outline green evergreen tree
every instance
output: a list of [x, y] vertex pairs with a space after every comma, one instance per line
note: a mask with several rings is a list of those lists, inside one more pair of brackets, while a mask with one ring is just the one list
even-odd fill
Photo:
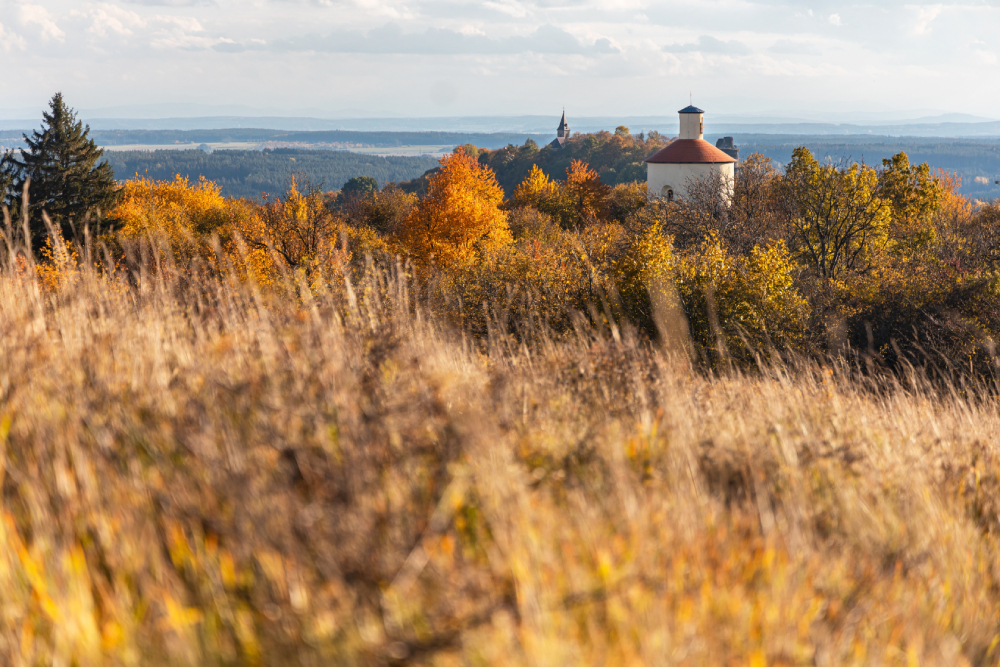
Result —
[[18, 176], [20, 172], [14, 159], [16, 153], [12, 150], [5, 150], [0, 158], [0, 204], [7, 206], [11, 213], [16, 213], [19, 209], [19, 196], [14, 190], [19, 180]]
[[90, 128], [77, 120], [75, 112], [64, 103], [61, 93], [56, 93], [51, 100], [49, 112], [43, 113], [43, 128], [23, 138], [28, 147], [18, 155], [11, 153], [5, 154], [0, 165], [0, 179], [5, 203], [18, 207], [24, 182], [30, 178], [30, 220], [32, 234], [37, 244], [47, 231], [41, 217], [44, 210], [67, 239], [73, 239], [88, 213], [98, 218], [116, 202], [118, 188], [112, 167], [102, 159], [103, 151], [88, 137]]

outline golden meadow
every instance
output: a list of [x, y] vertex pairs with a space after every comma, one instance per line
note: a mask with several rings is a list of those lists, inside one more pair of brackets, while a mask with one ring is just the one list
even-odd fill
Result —
[[[811, 190], [753, 159], [725, 212], [710, 191], [678, 205], [646, 201], [641, 186], [606, 187], [581, 163], [558, 181], [534, 172], [507, 201], [487, 170], [467, 153], [456, 153], [430, 181], [424, 198], [393, 188], [333, 202], [300, 180], [284, 196], [257, 202], [222, 198], [212, 183], [128, 181], [117, 209], [72, 241], [55, 233], [33, 254], [18, 220], [6, 219], [0, 306], [0, 662], [11, 665], [985, 665], [1000, 662], [1000, 451], [991, 321], [996, 317], [991, 249], [996, 207], [962, 200], [948, 176], [899, 167], [880, 171], [807, 164], [793, 176], [812, 182]], [[841, 238], [808, 207], [817, 191], [867, 225], [864, 237], [843, 240], [852, 259], [821, 266], [809, 259], [809, 239]]]

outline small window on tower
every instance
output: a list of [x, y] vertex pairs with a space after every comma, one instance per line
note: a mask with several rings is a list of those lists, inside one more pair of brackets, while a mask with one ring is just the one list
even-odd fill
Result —
[[700, 134], [704, 134], [703, 125], [703, 121], [704, 120], [700, 121], [699, 132]]
[[674, 192], [671, 186], [665, 185], [661, 190], [661, 194], [668, 202], [672, 202], [674, 199]]

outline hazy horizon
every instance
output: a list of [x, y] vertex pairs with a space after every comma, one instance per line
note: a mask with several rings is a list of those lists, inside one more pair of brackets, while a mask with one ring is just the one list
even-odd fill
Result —
[[[192, 109], [191, 115], [263, 115], [332, 118], [513, 116], [558, 113], [564, 105], [574, 116], [666, 116], [692, 100], [711, 114], [793, 118], [828, 122], [872, 119], [872, 114], [891, 120], [955, 113], [997, 119], [1000, 89], [983, 84], [1000, 75], [1000, 53], [993, 38], [1000, 27], [1000, 6], [993, 0], [962, 3], [890, 2], [875, 6], [860, 3], [715, 0], [692, 5], [675, 1], [495, 0], [478, 3], [456, 0], [140, 0], [74, 3], [67, 0], [0, 0], [0, 53], [5, 61], [5, 88], [18, 94], [0, 104], [0, 118], [36, 117], [54, 91], [62, 91], [70, 105], [85, 112], [132, 108], [124, 117], [154, 113], [156, 109]], [[250, 109], [254, 112], [205, 114], [197, 109]]]

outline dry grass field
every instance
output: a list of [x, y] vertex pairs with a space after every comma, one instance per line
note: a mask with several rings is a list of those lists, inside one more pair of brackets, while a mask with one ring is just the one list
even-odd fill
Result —
[[928, 386], [917, 371], [894, 380], [866, 380], [846, 365], [787, 360], [758, 372], [709, 374], [626, 330], [579, 326], [556, 338], [539, 326], [530, 340], [475, 339], [441, 323], [432, 302], [399, 267], [370, 269], [326, 290], [287, 282], [268, 292], [194, 269], [139, 262], [133, 272], [71, 271], [45, 289], [31, 267], [5, 267], [0, 282], [0, 664], [9, 665], [993, 665], [1000, 661], [1000, 414], [991, 388]]

